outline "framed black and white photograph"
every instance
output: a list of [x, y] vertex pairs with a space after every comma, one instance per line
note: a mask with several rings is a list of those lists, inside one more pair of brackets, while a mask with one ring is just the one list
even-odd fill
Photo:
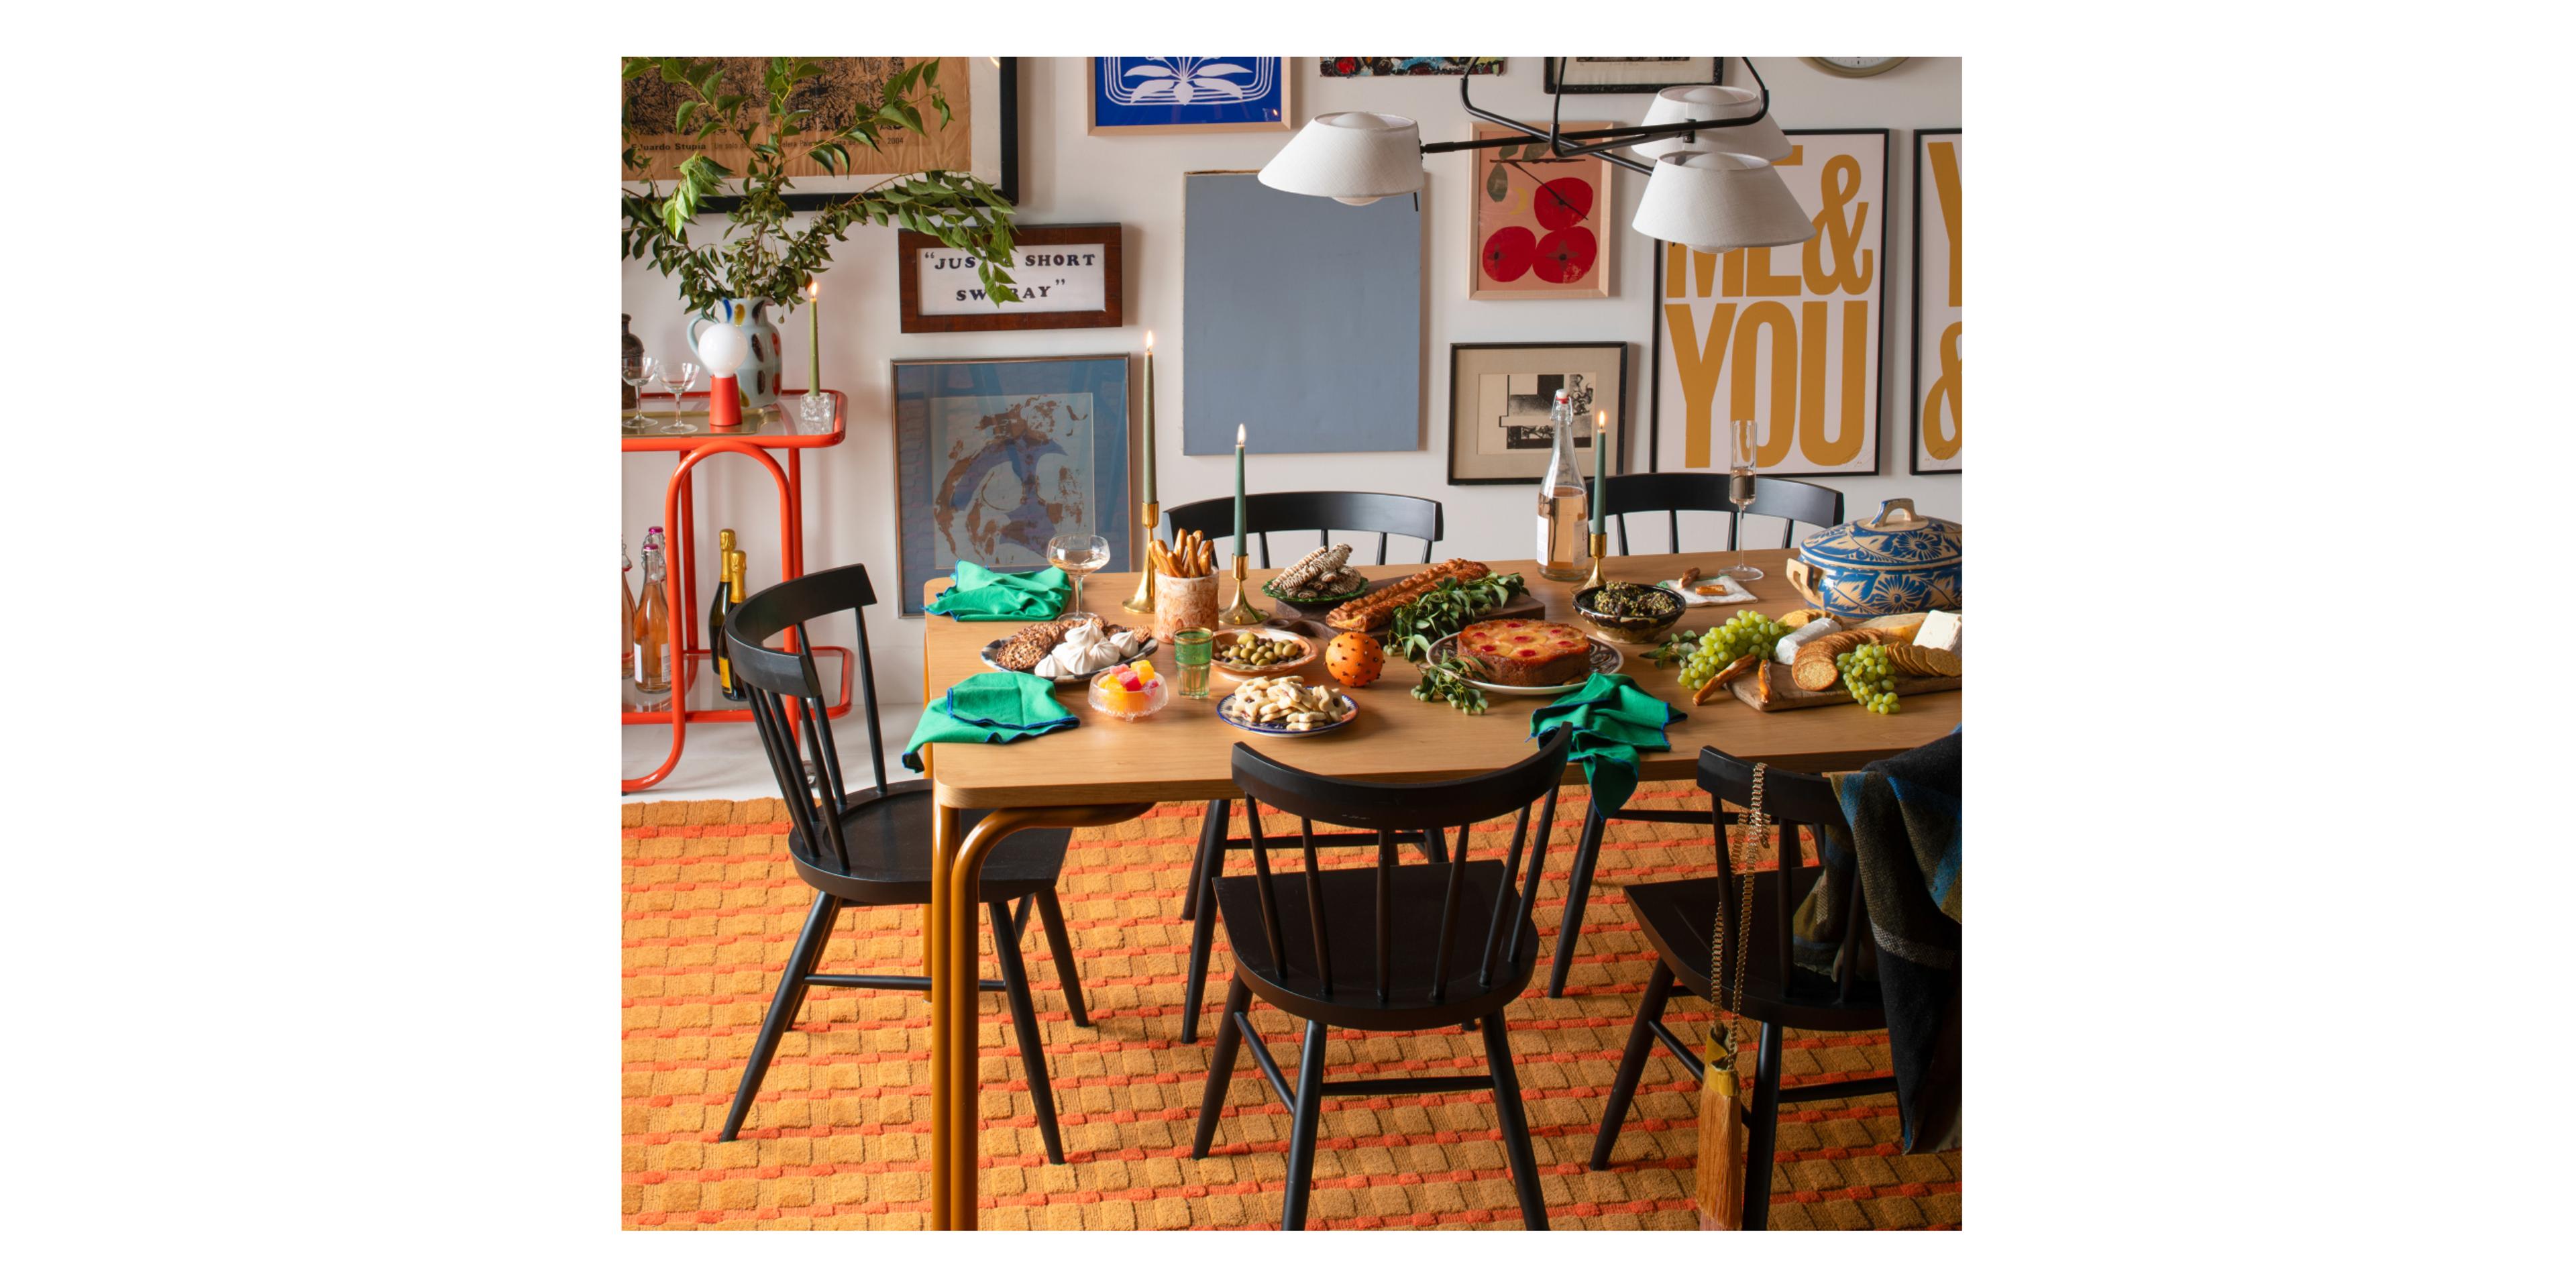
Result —
[[1678, 85], [1719, 84], [1724, 58], [1570, 58], [1544, 58], [1544, 88], [1547, 93], [1588, 94], [1652, 93]]
[[898, 284], [901, 333], [1123, 327], [1123, 225], [1109, 224], [1022, 226], [1014, 231], [1014, 249], [1009, 271], [1018, 300], [999, 304], [986, 295], [975, 256], [922, 233], [905, 230], [898, 237]]
[[1553, 443], [1551, 415], [1557, 391], [1565, 390], [1576, 417], [1574, 440], [1580, 470], [1589, 475], [1597, 415], [1607, 413], [1612, 472], [1620, 471], [1626, 437], [1627, 346], [1626, 342], [1560, 344], [1468, 343], [1451, 345], [1449, 483], [1460, 485], [1537, 483], [1545, 473]]

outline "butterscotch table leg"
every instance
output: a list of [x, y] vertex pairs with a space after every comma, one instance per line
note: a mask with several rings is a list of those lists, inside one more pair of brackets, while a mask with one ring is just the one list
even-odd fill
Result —
[[955, 1110], [949, 1099], [951, 1084], [944, 1066], [952, 1047], [950, 1004], [954, 988], [945, 957], [946, 920], [950, 907], [948, 876], [955, 863], [959, 843], [957, 810], [945, 805], [933, 805], [932, 901], [924, 916], [924, 974], [932, 981], [931, 1142], [932, 1175], [930, 1228], [951, 1229], [948, 1188], [940, 1181], [949, 1171], [949, 1122]]

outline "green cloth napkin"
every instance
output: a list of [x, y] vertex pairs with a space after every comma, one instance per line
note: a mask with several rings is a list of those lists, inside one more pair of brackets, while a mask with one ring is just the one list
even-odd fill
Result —
[[923, 611], [932, 614], [947, 615], [958, 621], [1051, 620], [1062, 613], [1069, 595], [1069, 581], [1065, 572], [1051, 567], [1032, 573], [996, 573], [972, 562], [960, 561], [952, 585]]
[[1573, 725], [1568, 759], [1582, 764], [1593, 798], [1593, 807], [1605, 815], [1623, 807], [1639, 782], [1639, 749], [1670, 750], [1670, 742], [1662, 730], [1685, 717], [1683, 712], [1637, 688], [1632, 677], [1620, 674], [1595, 674], [1581, 689], [1532, 714], [1530, 730], [1534, 741], [1561, 724]]
[[914, 771], [923, 771], [918, 749], [933, 742], [1006, 743], [1072, 726], [1079, 722], [1054, 696], [1052, 682], [1033, 675], [1013, 672], [990, 672], [973, 675], [951, 687], [943, 698], [926, 708], [900, 760]]

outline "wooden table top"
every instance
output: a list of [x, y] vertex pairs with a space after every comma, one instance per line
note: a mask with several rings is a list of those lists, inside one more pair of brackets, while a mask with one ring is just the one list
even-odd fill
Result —
[[[1077, 728], [1002, 745], [940, 744], [924, 749], [940, 802], [960, 808], [1180, 801], [1240, 797], [1229, 776], [1230, 748], [1248, 740], [1277, 760], [1319, 773], [1393, 781], [1457, 777], [1505, 766], [1529, 755], [1528, 718], [1551, 699], [1490, 694], [1487, 715], [1473, 716], [1409, 696], [1419, 670], [1390, 651], [1383, 677], [1351, 694], [1360, 706], [1351, 728], [1312, 738], [1259, 737], [1219, 721], [1214, 706], [1237, 682], [1218, 671], [1205, 701], [1173, 697], [1160, 712], [1132, 724], [1093, 710], [1080, 687], [1059, 687], [1058, 696], [1081, 722]], [[1716, 745], [1730, 754], [1806, 771], [1849, 769], [1937, 739], [1962, 721], [1960, 691], [1907, 695], [1895, 716], [1873, 715], [1854, 703], [1763, 714], [1729, 696], [1693, 708], [1675, 667], [1657, 668], [1641, 659], [1645, 646], [1622, 646], [1625, 674], [1687, 715], [1666, 730], [1674, 750], [1644, 755], [1640, 773], [1647, 780], [1692, 778], [1701, 746]], [[957, 622], [933, 615], [925, 620], [925, 700], [935, 700], [957, 681], [986, 668], [977, 655], [985, 644], [1020, 628], [1007, 622]], [[1782, 570], [1790, 551], [1742, 551], [1742, 560], [1767, 574], [1749, 585], [1756, 602], [1687, 609], [1675, 629], [1706, 630], [1748, 606], [1774, 617], [1803, 605]], [[1728, 551], [1608, 557], [1604, 572], [1618, 579], [1645, 582], [1737, 562]], [[1136, 573], [1095, 573], [1085, 580], [1084, 606], [1114, 624], [1146, 624], [1118, 606], [1133, 591]], [[1496, 573], [1520, 572], [1551, 620], [1581, 624], [1569, 605], [1576, 584], [1543, 580], [1532, 561], [1486, 561]], [[1403, 564], [1367, 569], [1373, 575], [1407, 575], [1429, 565]], [[1320, 656], [1299, 674], [1310, 683], [1329, 683]], [[1177, 676], [1168, 644], [1154, 655], [1157, 671]], [[1253, 573], [1254, 598], [1267, 607], [1257, 588], [1274, 570]], [[925, 601], [948, 585], [944, 577], [927, 583]]]

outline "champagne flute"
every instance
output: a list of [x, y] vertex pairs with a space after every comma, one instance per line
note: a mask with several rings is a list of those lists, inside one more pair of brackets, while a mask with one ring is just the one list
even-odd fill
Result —
[[699, 373], [699, 366], [693, 361], [661, 359], [654, 364], [655, 378], [672, 397], [674, 410], [673, 418], [676, 428], [682, 420], [681, 399]]
[[651, 381], [652, 360], [641, 355], [622, 355], [621, 380], [639, 396], [635, 412], [621, 419], [621, 429], [636, 429], [650, 424], [643, 415], [640, 396], [645, 386]]
[[1110, 558], [1110, 546], [1104, 537], [1089, 533], [1059, 534], [1049, 540], [1046, 553], [1050, 564], [1074, 578], [1072, 611], [1081, 612], [1083, 578], [1088, 572], [1104, 566]]
[[[1729, 448], [1729, 499], [1736, 511], [1733, 547], [1739, 553], [1744, 548], [1746, 508], [1756, 496], [1755, 462], [1759, 436], [1759, 423], [1751, 418], [1730, 421]], [[1720, 570], [1740, 583], [1763, 578], [1763, 571], [1744, 564], [1739, 557], [1737, 566]]]

